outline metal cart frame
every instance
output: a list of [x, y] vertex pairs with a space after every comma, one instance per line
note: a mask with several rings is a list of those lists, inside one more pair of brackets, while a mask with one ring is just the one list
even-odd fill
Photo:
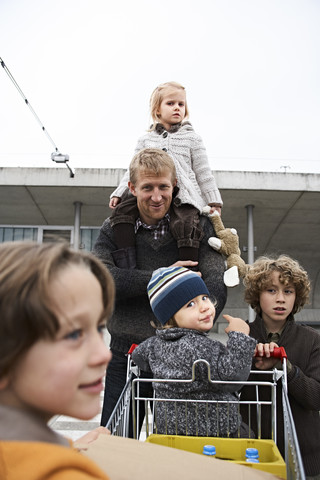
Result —
[[[191, 379], [159, 379], [139, 378], [139, 370], [131, 360], [131, 354], [136, 346], [132, 346], [128, 354], [127, 381], [113, 412], [106, 426], [112, 434], [127, 437], [129, 430], [129, 421], [130, 407], [132, 410], [134, 438], [139, 438], [139, 418], [141, 401], [145, 404], [145, 412], [146, 437], [157, 431], [156, 422], [156, 406], [158, 402], [184, 403], [187, 409], [189, 404], [216, 404], [218, 410], [221, 404], [235, 403], [239, 411], [244, 405], [250, 410], [255, 409], [258, 429], [257, 440], [261, 440], [261, 407], [266, 404], [271, 410], [271, 440], [277, 443], [276, 391], [278, 382], [281, 378], [282, 386], [282, 403], [284, 420], [285, 458], [287, 479], [293, 479], [306, 480], [298, 441], [288, 396], [286, 368], [287, 357], [283, 347], [275, 349], [274, 356], [281, 358], [284, 370], [262, 371], [251, 372], [262, 376], [272, 374], [272, 381], [227, 381], [218, 381], [211, 379], [210, 365], [202, 358], [193, 363]], [[139, 394], [139, 386], [143, 383], [191, 383], [195, 381], [196, 375], [196, 368], [199, 363], [203, 363], [207, 366], [208, 376], [208, 381], [213, 384], [231, 384], [239, 385], [239, 389], [245, 385], [254, 386], [256, 393], [256, 399], [251, 401], [241, 401], [241, 398], [232, 402], [209, 400], [184, 399], [145, 397]], [[270, 388], [271, 394], [271, 401], [259, 400], [259, 390], [261, 386]], [[249, 430], [252, 428], [249, 423]]]

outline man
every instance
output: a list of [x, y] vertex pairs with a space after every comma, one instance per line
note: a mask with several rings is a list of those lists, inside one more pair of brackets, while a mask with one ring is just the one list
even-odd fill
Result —
[[94, 254], [100, 258], [109, 269], [114, 279], [116, 287], [116, 300], [114, 314], [108, 322], [108, 330], [111, 336], [110, 348], [113, 356], [108, 368], [105, 387], [105, 393], [101, 424], [105, 425], [113, 410], [125, 384], [126, 378], [127, 359], [126, 354], [133, 343], [140, 343], [156, 333], [150, 322], [157, 322], [149, 303], [147, 292], [147, 285], [151, 278], [153, 270], [172, 265], [193, 268], [197, 266], [209, 290], [211, 299], [216, 300], [216, 318], [224, 307], [226, 300], [226, 289], [223, 282], [224, 262], [222, 256], [210, 247], [207, 241], [214, 233], [211, 223], [206, 217], [201, 217], [201, 224], [204, 234], [199, 251], [199, 262], [185, 261], [178, 261], [178, 249], [177, 244], [170, 232], [170, 210], [176, 179], [175, 165], [170, 156], [162, 150], [154, 149], [144, 149], [136, 154], [130, 164], [130, 180], [128, 184], [131, 193], [136, 197], [139, 216], [135, 224], [136, 256], [136, 269], [119, 268], [115, 264], [113, 253], [117, 249], [109, 219], [104, 222], [93, 250]]

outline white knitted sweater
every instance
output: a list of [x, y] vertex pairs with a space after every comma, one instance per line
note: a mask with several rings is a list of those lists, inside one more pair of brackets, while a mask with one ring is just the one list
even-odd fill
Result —
[[[178, 129], [174, 128], [169, 131], [165, 130], [161, 124], [158, 124], [156, 129], [139, 138], [135, 153], [145, 148], [156, 148], [164, 150], [173, 158], [176, 167], [179, 192], [177, 196], [181, 203], [194, 205], [201, 212], [204, 206], [212, 203], [220, 205], [223, 204], [220, 193], [209, 165], [205, 148], [202, 140], [200, 136], [196, 134], [192, 126], [189, 122], [185, 122]], [[128, 186], [129, 176], [129, 170], [127, 170], [116, 190], [111, 194], [110, 198], [116, 196], [121, 198]]]

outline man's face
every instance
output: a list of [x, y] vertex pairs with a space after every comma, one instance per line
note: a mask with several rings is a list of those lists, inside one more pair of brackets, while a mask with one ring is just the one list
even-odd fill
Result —
[[176, 184], [176, 179], [173, 183], [171, 171], [166, 169], [159, 175], [154, 174], [152, 171], [143, 171], [138, 173], [135, 185], [129, 182], [128, 185], [131, 192], [137, 199], [137, 204], [139, 211], [141, 220], [148, 225], [156, 225], [160, 219], [162, 219], [169, 210], [171, 204], [173, 189]]

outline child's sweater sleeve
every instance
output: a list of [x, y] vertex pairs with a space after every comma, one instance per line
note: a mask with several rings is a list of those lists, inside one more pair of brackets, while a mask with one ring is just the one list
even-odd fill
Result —
[[198, 134], [195, 140], [191, 149], [191, 157], [192, 167], [195, 173], [198, 184], [200, 188], [203, 199], [209, 204], [217, 204], [222, 206], [223, 204], [222, 198], [209, 164], [207, 155], [205, 147], [201, 138]]
[[149, 361], [149, 356], [151, 352], [154, 338], [149, 338], [140, 344], [136, 347], [132, 354], [132, 359], [137, 366], [142, 370], [146, 372], [152, 371], [151, 370], [151, 369]]
[[221, 352], [218, 361], [218, 375], [220, 380], [225, 380], [246, 381], [250, 373], [256, 342], [253, 338], [243, 333], [232, 331], [229, 336], [225, 350]]
[[128, 190], [129, 173], [129, 169], [128, 168], [121, 180], [118, 187], [111, 193], [110, 198], [115, 197], [122, 197], [126, 190]]

